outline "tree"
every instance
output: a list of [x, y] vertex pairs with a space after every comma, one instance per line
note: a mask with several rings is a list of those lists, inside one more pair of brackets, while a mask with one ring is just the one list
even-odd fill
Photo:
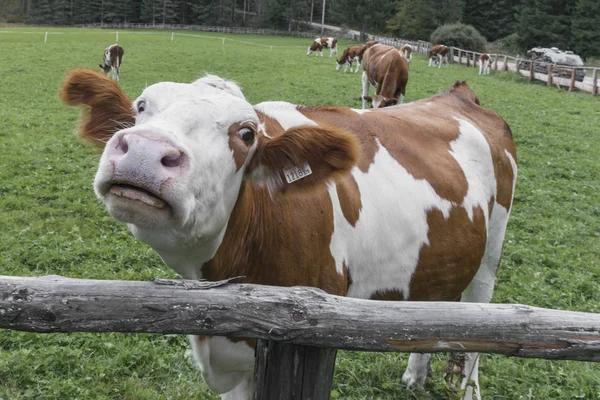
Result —
[[436, 28], [434, 17], [434, 9], [430, 1], [410, 0], [404, 0], [401, 5], [398, 11], [388, 22], [388, 28], [392, 30], [395, 35], [407, 39], [422, 40], [426, 40]]
[[551, 47], [568, 48], [571, 41], [571, 14], [574, 8], [575, 0], [523, 0], [521, 4], [519, 19], [518, 30], [521, 46], [526, 49], [537, 46]]
[[598, 20], [600, 13], [600, 2], [597, 0], [579, 0], [576, 5], [572, 21], [572, 43], [574, 50], [584, 58], [592, 56], [600, 56], [600, 24]]

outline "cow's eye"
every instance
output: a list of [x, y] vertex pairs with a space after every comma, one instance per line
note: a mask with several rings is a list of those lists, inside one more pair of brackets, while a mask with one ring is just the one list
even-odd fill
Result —
[[139, 101], [137, 105], [137, 109], [136, 109], [138, 114], [139, 114], [145, 111], [146, 106], [146, 102], [144, 101]]
[[245, 127], [242, 128], [238, 130], [238, 134], [242, 140], [246, 143], [251, 143], [254, 138], [254, 132], [251, 128]]

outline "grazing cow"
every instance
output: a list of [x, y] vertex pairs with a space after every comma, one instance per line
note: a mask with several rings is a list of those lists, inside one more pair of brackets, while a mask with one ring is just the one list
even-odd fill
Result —
[[400, 49], [400, 53], [406, 58], [408, 63], [410, 63], [412, 56], [412, 52], [413, 50], [411, 45], [407, 44], [404, 44]]
[[[366, 50], [363, 55], [362, 94], [363, 109], [365, 109], [367, 102], [372, 102], [373, 109], [402, 103], [405, 94], [408, 77], [408, 62], [399, 52], [395, 47], [380, 44]], [[376, 87], [376, 96], [368, 96], [370, 84]]]
[[479, 75], [489, 75], [490, 71], [491, 63], [491, 59], [489, 55], [490, 54], [484, 53], [480, 55], [479, 60]]
[[345, 49], [341, 57], [336, 62], [336, 70], [340, 70], [345, 64], [344, 72], [346, 72], [349, 68], [352, 73], [352, 65], [355, 60], [357, 63], [355, 73], [359, 70], [361, 63], [364, 51], [366, 50], [366, 46], [362, 45], [358, 45], [356, 46], [351, 46]]
[[107, 76], [110, 72], [114, 80], [119, 81], [119, 71], [122, 61], [124, 54], [124, 50], [119, 44], [114, 44], [107, 47], [104, 52], [104, 63], [99, 65]]
[[365, 44], [365, 48], [367, 48], [371, 47], [376, 44], [377, 44], [379, 43], [375, 40], [369, 40], [371, 41], [366, 41]]
[[434, 66], [437, 62], [439, 69], [444, 61], [447, 67], [448, 65], [448, 57], [449, 47], [442, 45], [436, 45], [431, 48], [429, 55], [429, 66]]
[[335, 52], [336, 58], [338, 53], [337, 50], [337, 39], [334, 37], [324, 37], [320, 38], [316, 38], [308, 49], [307, 56], [314, 52], [318, 55], [323, 56], [322, 51], [323, 48], [329, 48], [330, 52], [330, 58]]
[[[283, 102], [267, 102], [251, 106], [235, 84], [211, 75], [190, 84], [163, 82], [148, 87], [132, 103], [115, 82], [91, 70], [73, 70], [62, 85], [60, 98], [69, 105], [86, 105], [78, 134], [103, 151], [94, 183], [94, 191], [113, 217], [127, 224], [135, 237], [153, 247], [168, 266], [187, 279], [219, 280], [244, 274], [247, 283], [283, 286], [300, 285], [318, 287], [332, 294], [366, 299], [397, 300], [490, 302], [517, 176], [516, 155], [509, 126], [495, 113], [481, 107], [475, 94], [461, 81], [442, 94], [400, 107], [362, 111], [343, 107], [306, 107]], [[253, 341], [233, 341], [223, 337], [191, 336], [192, 352], [209, 387], [226, 399], [252, 399], [254, 348]], [[429, 354], [412, 354], [402, 381], [411, 387], [422, 387], [428, 374]], [[467, 398], [478, 395], [478, 355], [469, 353], [463, 366], [467, 372], [462, 384]]]

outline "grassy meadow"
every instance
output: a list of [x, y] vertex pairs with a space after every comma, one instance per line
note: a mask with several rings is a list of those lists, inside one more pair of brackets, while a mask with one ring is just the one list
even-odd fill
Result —
[[[61, 105], [56, 92], [66, 72], [73, 67], [98, 68], [105, 47], [115, 42], [115, 31], [61, 29], [51, 30], [44, 44], [44, 29], [3, 29], [0, 38], [0, 275], [32, 276], [52, 274], [79, 278], [140, 280], [174, 276], [150, 248], [134, 240], [124, 225], [114, 221], [95, 198], [91, 186], [98, 160], [97, 153], [74, 137], [79, 110]], [[586, 93], [568, 93], [536, 83], [530, 84], [514, 74], [497, 72], [488, 77], [478, 77], [476, 69], [454, 65], [440, 69], [428, 68], [424, 56], [413, 56], [405, 102], [423, 99], [445, 90], [457, 80], [466, 80], [478, 95], [482, 105], [498, 112], [510, 124], [516, 142], [520, 169], [514, 206], [506, 237], [505, 250], [493, 302], [519, 303], [542, 307], [600, 313], [600, 98]], [[186, 338], [180, 335], [118, 334], [40, 334], [0, 330], [0, 399], [215, 399], [192, 364]], [[304, 55], [311, 39], [225, 35], [226, 40], [175, 35], [165, 31], [140, 32], [120, 31], [119, 42], [125, 49], [120, 85], [134, 99], [144, 87], [163, 80], [189, 82], [208, 72], [239, 81], [249, 101], [281, 100], [310, 105], [334, 105], [360, 107], [360, 74], [337, 73], [326, 49], [322, 58]], [[600, 399], [600, 364], [513, 358], [483, 354], [479, 379], [485, 399]], [[424, 392], [409, 392], [400, 381], [408, 359], [407, 354], [339, 352], [332, 399], [451, 399], [443, 378], [447, 355], [434, 355], [433, 373]], [[350, 43], [341, 41], [340, 52]], [[196, 35], [224, 37], [216, 33]]]

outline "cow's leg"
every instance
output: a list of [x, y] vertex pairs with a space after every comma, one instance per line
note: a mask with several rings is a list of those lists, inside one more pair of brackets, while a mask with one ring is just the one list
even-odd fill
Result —
[[356, 71], [355, 69], [354, 73], [357, 73], [361, 65], [361, 61], [357, 61]]
[[431, 354], [427, 353], [411, 353], [409, 358], [408, 365], [402, 377], [402, 382], [409, 388], [423, 390], [427, 376], [429, 375]]
[[366, 71], [363, 71], [362, 78], [362, 109], [366, 109], [366, 101], [365, 96], [367, 96], [369, 92], [369, 82], [368, 78], [367, 73]]
[[443, 57], [440, 55], [438, 55], [437, 58], [438, 58], [437, 63], [438, 61], [438, 69], [440, 69], [442, 65]]
[[482, 61], [480, 61], [479, 70], [479, 75], [482, 75], [484, 68], [484, 62]]
[[211, 337], [191, 335], [189, 337], [192, 347], [193, 356], [202, 373], [204, 380], [209, 388], [220, 395], [222, 400], [251, 400], [253, 396], [254, 349], [249, 346], [245, 341], [233, 342], [225, 337]]
[[[463, 292], [461, 298], [461, 302], [468, 302], [489, 303], [492, 298], [497, 272], [502, 252], [503, 244], [503, 240], [509, 215], [509, 211], [499, 204], [495, 203], [490, 214], [487, 243], [485, 252], [479, 270], [470, 284]], [[463, 399], [470, 400], [474, 398], [481, 399], [480, 387], [478, 380], [479, 353], [466, 353], [461, 375], [463, 375], [461, 385], [461, 389], [465, 389], [465, 394]]]

